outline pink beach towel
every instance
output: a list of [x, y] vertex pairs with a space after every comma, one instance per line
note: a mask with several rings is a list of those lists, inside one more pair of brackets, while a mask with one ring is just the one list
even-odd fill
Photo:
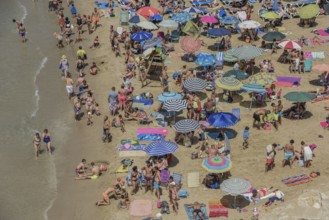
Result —
[[304, 52], [304, 55], [306, 59], [312, 59], [312, 52]]
[[329, 33], [326, 32], [322, 29], [318, 30], [317, 29], [317, 33], [321, 36], [329, 36]]
[[320, 123], [321, 127], [326, 128], [328, 128], [329, 124], [325, 121], [321, 122]]
[[162, 128], [137, 128], [137, 134], [159, 134], [163, 136], [167, 136], [168, 132], [168, 129]]
[[140, 217], [144, 217], [151, 216], [152, 214], [152, 201], [150, 200], [135, 200], [131, 202], [130, 209], [130, 214], [131, 216]]
[[275, 82], [275, 86], [280, 87], [292, 87], [293, 86], [292, 83], [288, 82]]

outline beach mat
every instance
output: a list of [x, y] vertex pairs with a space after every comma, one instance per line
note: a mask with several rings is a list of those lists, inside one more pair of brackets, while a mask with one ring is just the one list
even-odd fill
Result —
[[[193, 213], [194, 209], [193, 211], [193, 208], [189, 208], [187, 204], [184, 204], [184, 208], [188, 217], [189, 220], [194, 220]], [[203, 214], [203, 216], [205, 220], [209, 220], [209, 216], [208, 215], [205, 207], [201, 207], [201, 211]], [[196, 220], [200, 220], [202, 219], [198, 216], [197, 215]]]
[[159, 134], [165, 136], [168, 134], [168, 129], [162, 128], [148, 128], [140, 127], [142, 128], [137, 128], [137, 134]]
[[275, 82], [275, 86], [278, 87], [293, 87], [293, 84], [289, 82]]
[[125, 169], [123, 164], [121, 164], [117, 170], [116, 173], [128, 173], [130, 166], [126, 166], [126, 167]]
[[159, 134], [138, 134], [137, 137], [138, 140], [145, 141], [160, 141], [165, 140], [165, 136], [163, 136]]
[[192, 172], [188, 173], [187, 179], [187, 183], [189, 188], [196, 187], [198, 187], [200, 184], [200, 173], [198, 172]]
[[139, 200], [133, 200], [130, 205], [130, 215], [136, 217], [147, 217], [152, 215], [152, 202], [151, 200], [141, 199]]
[[328, 34], [325, 30], [321, 29], [316, 31], [320, 36], [329, 36], [329, 32]]
[[286, 185], [290, 187], [290, 186], [294, 186], [299, 185], [310, 182], [313, 180], [310, 177], [305, 175], [306, 174], [302, 174], [298, 176], [291, 176], [287, 178], [282, 180], [282, 182]]
[[146, 152], [141, 150], [130, 150], [126, 151], [120, 151], [119, 153], [119, 157], [142, 157], [147, 156]]
[[293, 85], [291, 86], [300, 86], [301, 78], [299, 77], [283, 76], [277, 76], [277, 82], [290, 83]]

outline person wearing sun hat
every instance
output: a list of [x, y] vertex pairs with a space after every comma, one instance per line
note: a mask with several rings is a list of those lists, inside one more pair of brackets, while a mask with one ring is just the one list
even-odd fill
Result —
[[69, 63], [67, 59], [66, 55], [62, 55], [59, 66], [59, 68], [64, 74], [65, 79], [67, 76], [68, 71], [69, 67]]

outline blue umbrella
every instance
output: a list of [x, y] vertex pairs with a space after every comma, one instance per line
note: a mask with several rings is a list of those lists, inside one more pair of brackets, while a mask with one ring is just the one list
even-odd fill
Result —
[[209, 35], [217, 37], [228, 35], [230, 34], [230, 31], [224, 28], [212, 28], [214, 29], [210, 29], [208, 32], [208, 36]]
[[150, 17], [149, 21], [153, 22], [154, 21], [159, 22], [163, 20], [163, 17], [159, 14], [155, 14], [155, 15]]
[[236, 124], [239, 120], [234, 114], [227, 112], [218, 112], [220, 113], [215, 113], [210, 115], [208, 119], [208, 121], [210, 124], [212, 126], [220, 128], [225, 128], [230, 127]]
[[184, 23], [194, 18], [193, 17], [191, 14], [190, 14], [186, 12], [181, 12], [183, 13], [178, 13], [173, 15], [171, 19], [172, 20], [176, 21], [178, 23]]
[[150, 39], [146, 41], [145, 42], [143, 46], [144, 51], [145, 50], [147, 49], [155, 46], [162, 42], [162, 38], [158, 37], [157, 37]]
[[136, 41], [144, 41], [152, 38], [153, 36], [153, 34], [148, 32], [140, 31], [142, 32], [138, 32], [131, 35], [131, 40]]
[[188, 13], [195, 14], [200, 14], [203, 12], [197, 8], [193, 7], [189, 7], [183, 10], [183, 11]]
[[238, 21], [238, 19], [234, 16], [225, 16], [224, 18], [220, 19], [220, 23], [224, 24], [225, 25], [232, 25], [237, 23]]
[[144, 150], [149, 156], [160, 156], [173, 153], [178, 149], [178, 145], [174, 142], [166, 141], [155, 141], [157, 142], [153, 142], [147, 146]]
[[214, 65], [216, 61], [216, 57], [212, 54], [203, 53], [199, 53], [197, 56], [197, 59], [195, 60], [195, 64], [199, 66], [210, 66]]
[[182, 95], [181, 95], [177, 93], [171, 93], [165, 92], [158, 96], [158, 100], [159, 102], [163, 102], [173, 99], [182, 99]]

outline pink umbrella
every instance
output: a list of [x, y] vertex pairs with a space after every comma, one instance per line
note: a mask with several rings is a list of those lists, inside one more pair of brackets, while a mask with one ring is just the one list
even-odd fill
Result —
[[321, 72], [329, 71], [329, 65], [327, 64], [320, 64], [313, 66], [312, 69], [313, 70]]
[[201, 41], [194, 38], [195, 37], [189, 36], [187, 36], [183, 38], [180, 43], [182, 50], [183, 50], [188, 53], [193, 53], [197, 51], [201, 48]]
[[285, 40], [281, 41], [278, 45], [283, 48], [286, 49], [294, 49], [301, 50], [302, 45], [298, 42], [290, 40]]
[[200, 19], [202, 22], [209, 23], [218, 23], [218, 19], [214, 18], [216, 17], [210, 16], [204, 16]]

